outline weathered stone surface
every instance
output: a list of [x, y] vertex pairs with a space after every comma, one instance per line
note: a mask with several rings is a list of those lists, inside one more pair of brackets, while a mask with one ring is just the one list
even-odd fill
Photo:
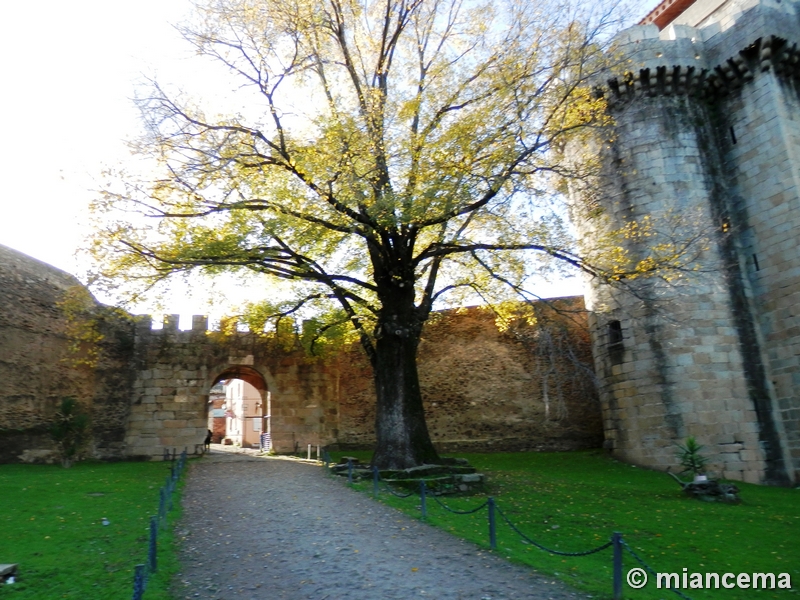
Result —
[[97, 362], [91, 368], [71, 365], [76, 353], [71, 352], [67, 328], [68, 322], [61, 304], [70, 290], [80, 286], [78, 280], [63, 272], [4, 246], [0, 245], [0, 379], [3, 383], [0, 399], [0, 462], [53, 460], [52, 447], [47, 430], [54, 414], [64, 396], [74, 396], [91, 415], [94, 433], [91, 453], [100, 458], [120, 458], [123, 453], [122, 447], [129, 409], [132, 362], [132, 331], [129, 323], [100, 311], [94, 315], [98, 332], [102, 335]]
[[[426, 326], [419, 352], [419, 373], [428, 426], [435, 445], [442, 452], [462, 451], [567, 450], [601, 446], [600, 415], [593, 385], [585, 379], [565, 360], [557, 362], [558, 374], [549, 382], [560, 381], [561, 394], [550, 392], [550, 408], [545, 400], [542, 357], [506, 333], [499, 332], [491, 311], [470, 308], [435, 315]], [[339, 444], [343, 447], [369, 448], [374, 440], [374, 392], [370, 367], [361, 352], [355, 347], [341, 363], [341, 387]], [[581, 327], [579, 314], [574, 322], [566, 317], [559, 323], [568, 328], [577, 355], [588, 365], [592, 360], [587, 330]], [[581, 299], [560, 300], [562, 308], [582, 309]]]
[[[600, 378], [606, 446], [624, 460], [662, 469], [674, 463], [674, 442], [692, 435], [709, 448], [714, 471], [739, 480], [787, 483], [800, 479], [800, 330], [795, 312], [800, 291], [800, 256], [797, 252], [800, 222], [800, 102], [796, 47], [800, 41], [800, 4], [795, 0], [780, 3], [752, 1], [741, 2], [696, 2], [660, 34], [654, 24], [630, 29], [619, 37], [629, 73], [611, 80], [604, 91], [615, 124], [590, 151], [605, 160], [605, 173], [590, 184], [575, 207], [584, 239], [593, 239], [633, 221], [649, 219], [655, 230], [685, 239], [694, 232], [711, 236], [695, 263], [703, 274], [664, 286], [658, 282], [631, 282], [636, 296], [594, 282], [587, 299], [593, 336], [596, 374]], [[651, 239], [625, 241], [633, 257], [647, 256]]]

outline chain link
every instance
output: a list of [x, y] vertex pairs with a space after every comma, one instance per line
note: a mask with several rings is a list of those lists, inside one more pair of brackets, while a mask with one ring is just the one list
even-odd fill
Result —
[[540, 549], [556, 555], [576, 557], [581, 556], [585, 556], [600, 552], [612, 546], [612, 542], [610, 541], [603, 545], [587, 551], [573, 553], [554, 550], [546, 547], [534, 541], [521, 532], [508, 518], [498, 506], [495, 507], [497, 511], [511, 528], [526, 541]]
[[488, 505], [488, 501], [486, 501], [475, 509], [463, 511], [456, 510], [451, 508], [446, 505], [439, 499], [437, 495], [432, 494], [433, 499], [443, 508], [448, 511], [454, 514], [459, 514], [464, 515], [476, 513], [484, 508]]
[[390, 487], [386, 481], [381, 479], [380, 482], [384, 484], [383, 488], [391, 494], [397, 497], [402, 498], [407, 498], [416, 493], [412, 490], [405, 494], [395, 491]]

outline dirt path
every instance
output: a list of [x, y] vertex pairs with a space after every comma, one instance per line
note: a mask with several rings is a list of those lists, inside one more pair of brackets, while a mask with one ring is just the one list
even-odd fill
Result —
[[418, 597], [440, 600], [497, 600], [514, 598], [562, 600], [587, 597], [566, 589], [563, 585], [533, 575], [530, 569], [515, 566], [474, 546], [348, 489], [342, 481], [325, 476], [319, 467], [297, 461], [257, 458], [241, 454], [213, 453], [191, 465], [183, 498], [184, 514], [178, 526], [182, 569], [174, 585], [175, 599], [320, 600], [407, 600]]

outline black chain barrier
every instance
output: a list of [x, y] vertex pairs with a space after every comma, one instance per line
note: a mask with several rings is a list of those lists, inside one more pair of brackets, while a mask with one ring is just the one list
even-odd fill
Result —
[[439, 499], [437, 495], [434, 494], [433, 497], [436, 502], [443, 508], [449, 512], [462, 515], [473, 514], [488, 506], [488, 500], [476, 508], [471, 510], [467, 510], [463, 511], [450, 508]]
[[[657, 573], [635, 552], [633, 550], [625, 541], [621, 541], [622, 546], [641, 564], [643, 568], [649, 572], [652, 576], [657, 577]], [[671, 591], [677, 595], [685, 600], [693, 600], [675, 588], [670, 587], [666, 589]]]
[[496, 506], [496, 509], [510, 528], [523, 538], [524, 540], [540, 549], [555, 555], [576, 557], [581, 556], [586, 556], [600, 552], [614, 545], [612, 540], [596, 548], [582, 552], [567, 552], [551, 549], [544, 546], [533, 540], [520, 531], [508, 518], [500, 508]]
[[[608, 542], [590, 550], [579, 552], [566, 552], [549, 548], [537, 542], [526, 535], [512, 522], [491, 497], [474, 509], [464, 510], [453, 509], [439, 499], [438, 494], [427, 492], [425, 480], [420, 480], [419, 494], [421, 515], [423, 520], [427, 518], [426, 497], [433, 497], [437, 504], [450, 513], [462, 515], [474, 514], [488, 507], [489, 535], [491, 550], [497, 550], [495, 512], [499, 513], [507, 525], [526, 542], [541, 550], [555, 555], [569, 557], [580, 557], [594, 554], [613, 548], [613, 600], [622, 600], [622, 566], [623, 548], [627, 550], [642, 566], [653, 575], [657, 577], [657, 573], [638, 556], [622, 538], [621, 533], [615, 532]], [[413, 489], [405, 494], [394, 491], [388, 484], [390, 480], [383, 480], [380, 476], [379, 470], [373, 466], [373, 494], [376, 499], [382, 482], [384, 490], [399, 498], [407, 498], [417, 493]], [[353, 483], [353, 470], [352, 463], [348, 460], [348, 483]], [[669, 590], [685, 600], [693, 600], [675, 588], [670, 587]], [[325, 451], [324, 456], [326, 471], [333, 472], [328, 466], [331, 461], [330, 455]]]
[[170, 457], [169, 450], [164, 449], [164, 461], [172, 460], [172, 464], [164, 486], [160, 489], [158, 514], [150, 517], [147, 563], [135, 565], [132, 600], [142, 600], [148, 583], [149, 576], [157, 571], [157, 540], [159, 523], [163, 529], [166, 525], [168, 512], [173, 508], [172, 495], [185, 468], [187, 457], [187, 448], [183, 451], [177, 459], [175, 449]]
[[384, 484], [383, 487], [384, 490], [387, 491], [394, 496], [400, 498], [407, 498], [417, 493], [413, 490], [411, 490], [407, 493], [403, 493], [393, 490], [385, 480], [380, 480], [380, 482]]

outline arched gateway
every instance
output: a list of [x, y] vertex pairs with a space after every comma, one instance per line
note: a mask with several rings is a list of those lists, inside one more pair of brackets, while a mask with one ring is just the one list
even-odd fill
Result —
[[319, 361], [312, 361], [275, 350], [269, 342], [249, 333], [225, 335], [208, 331], [206, 317], [194, 317], [192, 331], [177, 330], [178, 317], [174, 315], [166, 318], [163, 329], [154, 330], [148, 317], [139, 323], [134, 341], [138, 360], [125, 446], [127, 457], [154, 458], [162, 455], [165, 449], [188, 449], [190, 453], [200, 452], [208, 427], [209, 395], [212, 387], [221, 380], [240, 379], [253, 385], [262, 395], [261, 412], [265, 409], [268, 390], [271, 401], [271, 445], [277, 452], [291, 452], [298, 446], [328, 444], [336, 439], [338, 418], [338, 371]]

